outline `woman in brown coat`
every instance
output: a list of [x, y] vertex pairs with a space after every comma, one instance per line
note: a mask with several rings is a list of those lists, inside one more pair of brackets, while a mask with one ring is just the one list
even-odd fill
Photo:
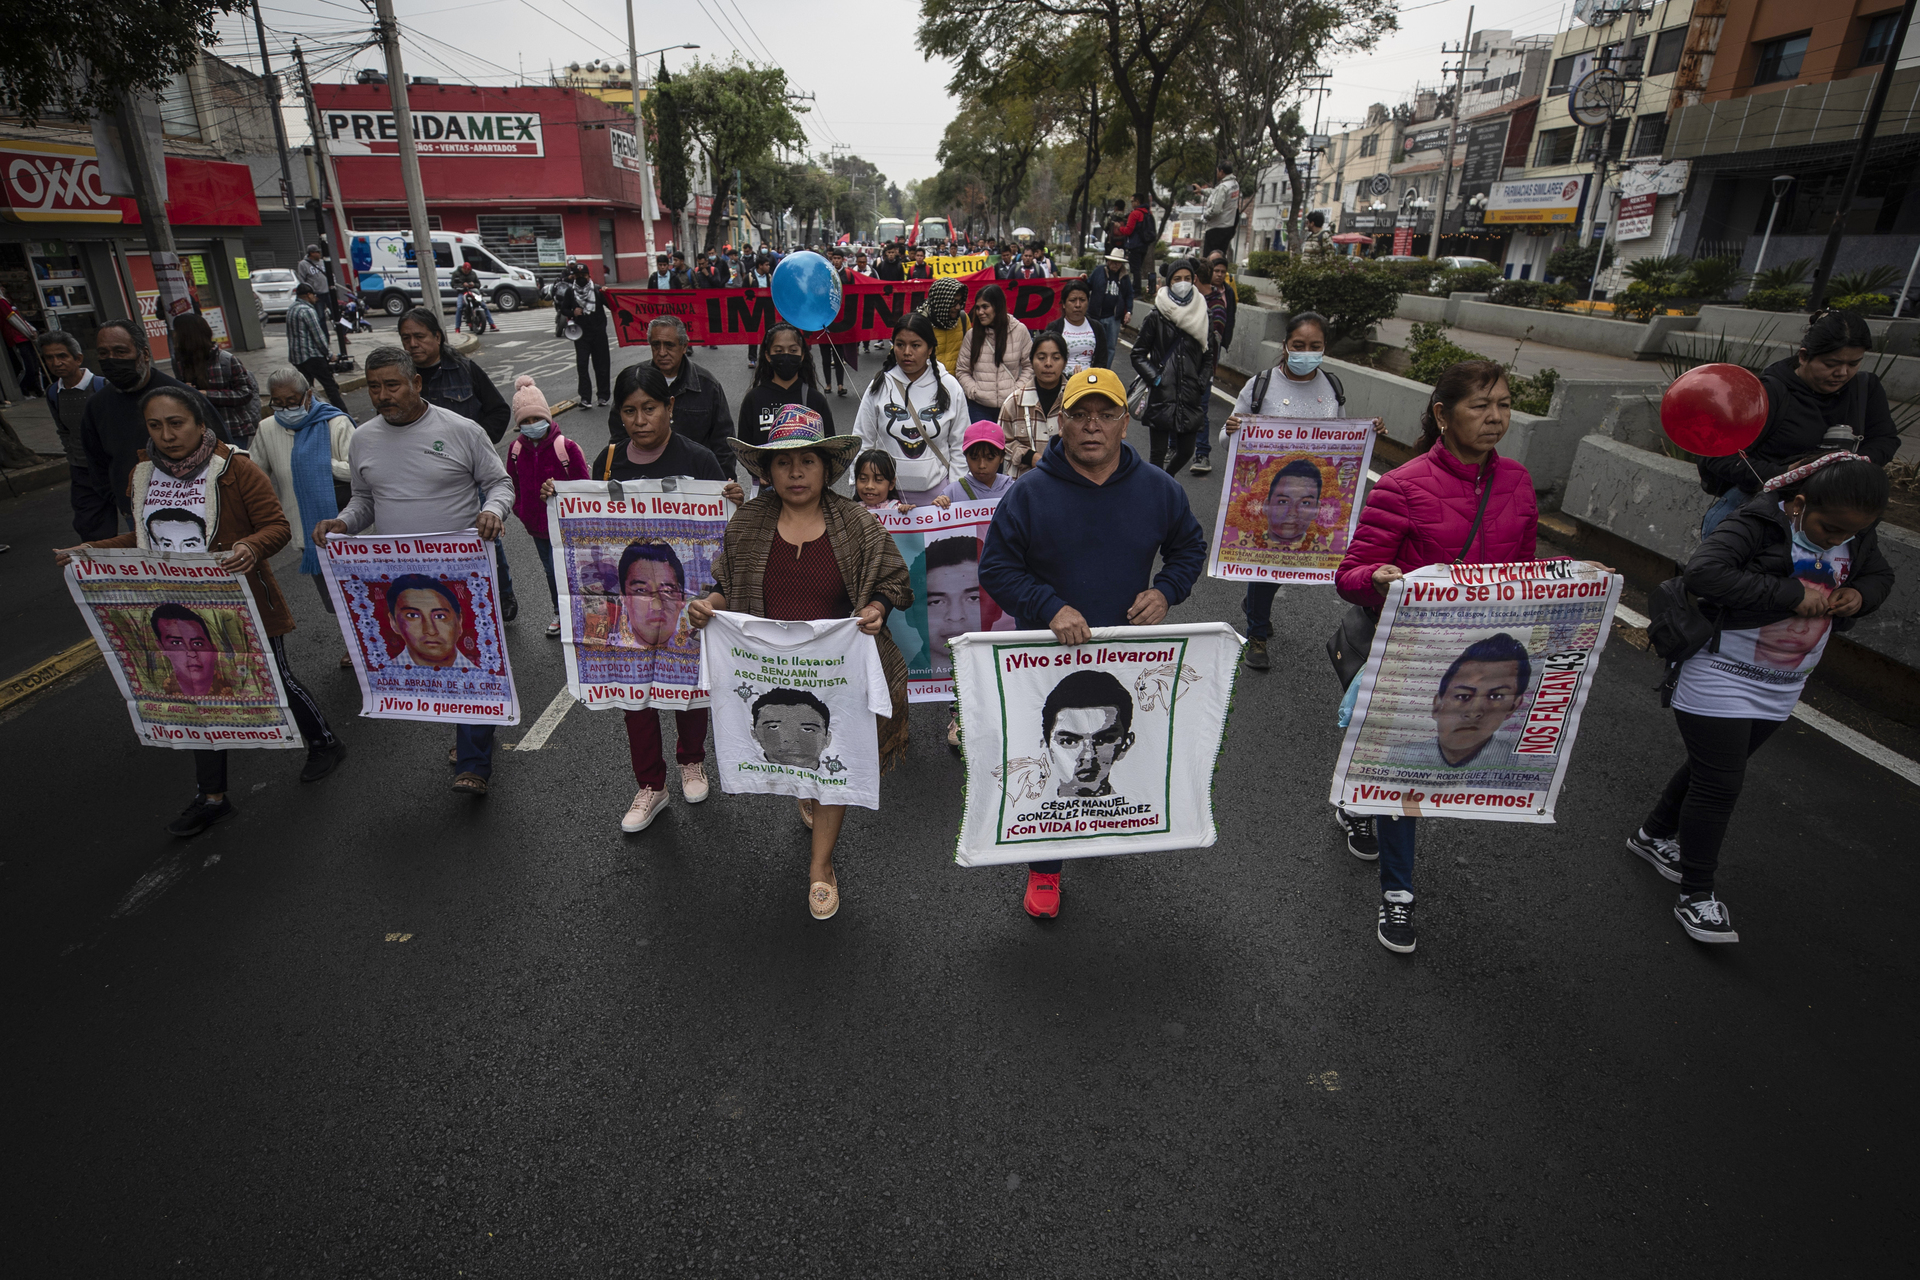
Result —
[[[888, 769], [904, 754], [908, 733], [905, 661], [885, 624], [889, 610], [911, 607], [914, 598], [906, 565], [890, 534], [858, 503], [828, 488], [861, 446], [858, 436], [826, 436], [816, 413], [799, 406], [788, 406], [765, 446], [735, 445], [742, 462], [760, 474], [770, 488], [739, 508], [725, 530], [722, 553], [713, 569], [714, 591], [688, 605], [688, 619], [695, 628], [704, 628], [718, 609], [787, 621], [807, 621], [854, 614], [864, 633], [875, 636], [892, 703], [892, 715], [878, 721], [881, 768]], [[813, 830], [808, 906], [815, 919], [826, 920], [838, 911], [839, 897], [832, 857], [847, 807], [800, 800], [801, 819]], [[785, 607], [769, 610], [767, 601], [770, 563], [777, 547], [782, 558], [777, 565]], [[823, 539], [830, 554], [799, 575], [807, 548]]]
[[[128, 486], [136, 531], [55, 552], [60, 566], [92, 549], [138, 548], [144, 551], [190, 551], [221, 555], [221, 567], [245, 576], [257, 606], [293, 717], [310, 751], [300, 780], [313, 781], [328, 775], [345, 755], [344, 744], [334, 735], [316, 701], [292, 674], [283, 639], [296, 625], [268, 561], [289, 542], [291, 529], [266, 475], [244, 454], [219, 441], [203, 417], [201, 404], [173, 387], [150, 391], [140, 403], [151, 446], [139, 453]], [[198, 794], [168, 829], [171, 834], [190, 838], [237, 810], [228, 798], [225, 750], [195, 750]], [[168, 506], [149, 512], [147, 508], [156, 473], [166, 482]], [[190, 630], [195, 620], [188, 610], [180, 624]]]

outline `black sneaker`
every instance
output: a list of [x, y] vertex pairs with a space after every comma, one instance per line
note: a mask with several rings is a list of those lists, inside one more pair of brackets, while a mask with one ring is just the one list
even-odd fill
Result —
[[1653, 866], [1664, 878], [1673, 883], [1680, 883], [1682, 879], [1680, 864], [1680, 847], [1677, 840], [1649, 836], [1643, 828], [1626, 840], [1627, 847]]
[[1270, 658], [1268, 652], [1268, 641], [1264, 639], [1253, 639], [1248, 642], [1243, 659], [1247, 668], [1258, 671], [1266, 671], [1270, 669]]
[[1336, 806], [1334, 814], [1334, 822], [1345, 833], [1348, 850], [1356, 857], [1368, 861], [1376, 861], [1380, 854], [1373, 816], [1368, 815], [1351, 815]]
[[[1416, 944], [1416, 936], [1412, 920], [1414, 902], [1411, 895], [1401, 891], [1390, 891], [1382, 895], [1378, 918], [1377, 939], [1389, 950], [1402, 954], [1414, 952]], [[1391, 895], [1398, 893], [1407, 899], [1403, 902], [1393, 901]]]
[[203, 795], [196, 795], [193, 800], [167, 828], [168, 833], [178, 838], [189, 838], [199, 835], [220, 820], [238, 811], [224, 796], [218, 803], [209, 802]]
[[332, 772], [344, 759], [347, 752], [343, 742], [336, 740], [332, 745], [310, 749], [306, 762], [299, 776], [299, 780], [304, 783], [318, 781]]
[[1190, 468], [1190, 475], [1202, 475], [1209, 474], [1212, 469], [1210, 458], [1206, 457], [1195, 458]]
[[516, 595], [507, 594], [502, 597], [502, 613], [504, 622], [513, 622], [517, 617], [519, 609]]
[[1675, 916], [1692, 940], [1704, 943], [1734, 943], [1738, 941], [1738, 935], [1731, 926], [1730, 914], [1724, 904], [1719, 903], [1712, 891], [1703, 893], [1679, 895], [1674, 911]]

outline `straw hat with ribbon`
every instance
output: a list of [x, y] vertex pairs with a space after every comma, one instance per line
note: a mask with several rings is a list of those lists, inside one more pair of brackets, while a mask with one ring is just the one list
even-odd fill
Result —
[[858, 436], [826, 434], [820, 413], [803, 406], [790, 404], [780, 410], [768, 432], [766, 443], [758, 446], [734, 441], [734, 453], [749, 468], [764, 480], [771, 454], [811, 449], [821, 456], [826, 467], [829, 484], [850, 463], [862, 446]]

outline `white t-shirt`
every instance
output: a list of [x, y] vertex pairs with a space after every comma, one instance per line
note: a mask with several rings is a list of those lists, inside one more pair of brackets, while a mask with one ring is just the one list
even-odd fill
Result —
[[[1721, 631], [1718, 653], [1702, 649], [1682, 665], [1672, 702], [1673, 708], [1701, 716], [1782, 721], [1791, 715], [1809, 675], [1818, 664], [1832, 631], [1830, 617], [1803, 618], [1795, 616], [1760, 627]], [[1823, 551], [1796, 536], [1793, 546], [1794, 577], [1825, 593], [1845, 584], [1851, 567], [1851, 541]]]
[[[180, 480], [156, 468], [152, 470], [140, 519], [150, 550], [159, 551], [205, 553], [209, 550], [211, 533], [206, 526], [206, 503], [208, 468], [204, 467], [192, 478]], [[184, 514], [155, 522], [153, 518], [158, 514], [171, 511]]]
[[[1311, 419], [1332, 419], [1342, 416], [1343, 411], [1331, 384], [1323, 373], [1317, 370], [1310, 382], [1297, 382], [1287, 377], [1281, 368], [1276, 367], [1271, 372], [1261, 407], [1252, 407], [1251, 400], [1257, 379], [1248, 378], [1235, 401], [1234, 414]], [[1226, 445], [1230, 434], [1222, 427], [1219, 442]]]
[[1062, 334], [1067, 348], [1068, 360], [1065, 373], [1069, 375], [1090, 369], [1093, 364], [1096, 342], [1094, 330], [1090, 322], [1084, 321], [1077, 326], [1063, 321]]
[[790, 622], [718, 611], [706, 629], [701, 651], [701, 685], [709, 690], [720, 785], [728, 793], [768, 793], [878, 809], [880, 764], [876, 716], [891, 715], [892, 701], [874, 637], [860, 633], [857, 618]]

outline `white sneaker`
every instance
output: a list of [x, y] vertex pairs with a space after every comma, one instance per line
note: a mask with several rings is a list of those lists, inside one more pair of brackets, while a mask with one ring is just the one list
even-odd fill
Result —
[[644, 830], [668, 804], [665, 790], [640, 789], [620, 823], [622, 831], [631, 834]]
[[705, 800], [709, 794], [709, 786], [705, 776], [703, 763], [679, 765], [683, 797], [689, 804], [697, 804]]

